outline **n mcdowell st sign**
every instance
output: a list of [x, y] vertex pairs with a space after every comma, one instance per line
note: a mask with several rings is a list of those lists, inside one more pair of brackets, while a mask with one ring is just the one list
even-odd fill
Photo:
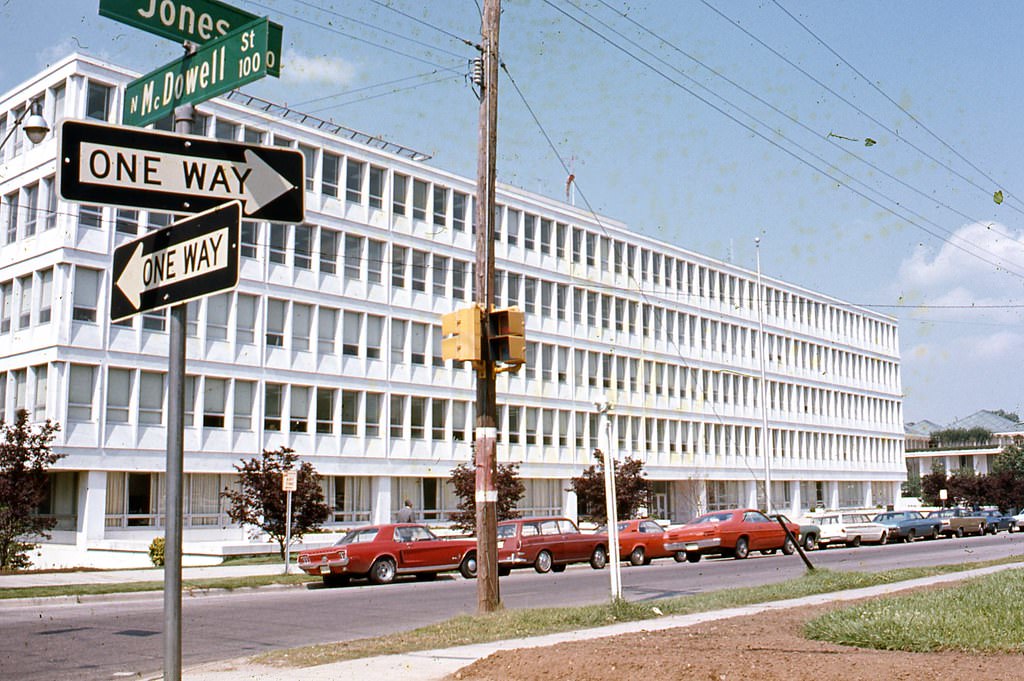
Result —
[[113, 260], [110, 315], [112, 321], [118, 321], [139, 313], [185, 302], [203, 296], [234, 288], [237, 284], [239, 269], [239, 242], [241, 211], [239, 202], [233, 201], [146, 235], [115, 249]]
[[58, 175], [60, 194], [65, 200], [97, 204], [107, 204], [168, 212], [196, 213], [233, 200], [242, 202], [243, 219], [296, 223], [304, 220], [304, 157], [300, 151], [212, 140], [204, 138], [67, 120], [61, 124]]

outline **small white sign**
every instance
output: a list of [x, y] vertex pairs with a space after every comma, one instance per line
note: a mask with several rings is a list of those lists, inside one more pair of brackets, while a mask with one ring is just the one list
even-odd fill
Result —
[[940, 489], [939, 492], [939, 498], [944, 501], [948, 499], [948, 493], [947, 489]]
[[297, 490], [297, 471], [293, 470], [289, 470], [282, 473], [282, 490], [286, 492], [293, 492]]

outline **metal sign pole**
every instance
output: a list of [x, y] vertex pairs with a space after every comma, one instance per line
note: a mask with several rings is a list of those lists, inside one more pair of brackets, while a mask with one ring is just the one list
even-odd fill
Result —
[[[168, 389], [168, 422], [166, 476], [166, 512], [164, 591], [164, 681], [181, 681], [182, 539], [184, 423], [187, 304], [180, 304], [171, 308], [169, 334]], [[175, 128], [177, 133], [192, 134], [194, 107], [189, 104], [175, 108]]]
[[292, 520], [292, 490], [286, 491], [286, 526], [285, 549], [284, 574], [289, 574], [290, 558], [291, 528]]

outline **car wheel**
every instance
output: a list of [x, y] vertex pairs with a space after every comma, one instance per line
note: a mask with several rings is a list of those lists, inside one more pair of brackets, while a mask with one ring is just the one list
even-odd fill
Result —
[[789, 536], [787, 536], [782, 547], [782, 551], [784, 555], [791, 555], [796, 552], [796, 544], [793, 539]]
[[556, 573], [564, 573], [566, 569], [568, 564], [562, 563], [558, 564], [552, 564], [551, 572]]
[[498, 566], [498, 575], [501, 577], [505, 577], [511, 575], [511, 568], [502, 566]]
[[963, 527], [962, 526], [957, 528], [955, 533], [957, 538], [961, 538], [965, 536], [965, 531]]
[[687, 554], [683, 551], [678, 551], [673, 554], [673, 558], [678, 564], [687, 560]]
[[369, 572], [369, 580], [376, 584], [388, 584], [395, 580], [396, 572], [396, 567], [394, 561], [388, 558], [378, 558], [372, 565]]
[[931, 540], [935, 540], [939, 538], [939, 530], [940, 529], [932, 527], [932, 532], [928, 535], [927, 539]]
[[701, 554], [697, 552], [687, 552], [685, 555], [686, 561], [692, 563], [698, 563], [701, 559]]
[[478, 567], [476, 553], [470, 551], [464, 558], [459, 569], [461, 575], [466, 579], [476, 579]]
[[908, 531], [905, 540], [908, 543], [913, 542], [916, 537], [916, 532], [913, 528]]
[[861, 535], [856, 535], [853, 539], [847, 542], [847, 546], [854, 548], [861, 546]]
[[636, 546], [630, 554], [629, 559], [631, 565], [638, 566], [646, 564], [644, 547], [640, 546]]
[[803, 544], [805, 551], [810, 551], [814, 549], [817, 545], [817, 537], [813, 533], [809, 533], [805, 538]]
[[734, 550], [734, 558], [739, 560], [746, 559], [749, 554], [749, 543], [747, 537], [741, 537], [737, 539]]
[[886, 532], [882, 532], [879, 541], [879, 545], [883, 545], [887, 544], [888, 540], [888, 535]]
[[552, 566], [552, 555], [546, 550], [542, 550], [537, 557], [534, 564], [535, 572], [543, 574], [549, 572]]
[[593, 569], [598, 570], [602, 569], [607, 565], [608, 557], [606, 549], [602, 546], [596, 546], [590, 558], [590, 564]]
[[337, 587], [346, 585], [349, 581], [349, 575], [325, 574], [322, 578], [324, 585], [328, 587]]

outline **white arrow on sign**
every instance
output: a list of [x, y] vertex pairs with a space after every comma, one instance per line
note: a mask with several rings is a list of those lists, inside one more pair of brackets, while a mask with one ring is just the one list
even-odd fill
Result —
[[251, 149], [245, 149], [243, 162], [184, 155], [169, 152], [149, 151], [82, 141], [79, 159], [79, 182], [110, 187], [181, 193], [195, 193], [243, 202], [243, 212], [249, 216], [295, 187]]
[[142, 293], [163, 286], [188, 280], [229, 266], [228, 256], [229, 228], [223, 228], [160, 250], [144, 254], [142, 242], [136, 245], [124, 269], [117, 278], [116, 285], [137, 310], [140, 306]]

